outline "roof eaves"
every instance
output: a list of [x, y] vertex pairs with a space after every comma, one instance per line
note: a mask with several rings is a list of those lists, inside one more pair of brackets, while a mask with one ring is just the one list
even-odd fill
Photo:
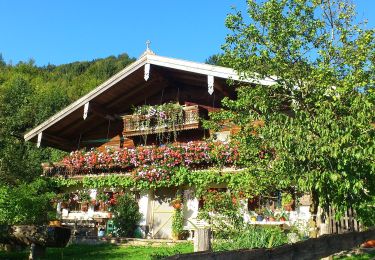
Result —
[[73, 112], [105, 91], [118, 82], [143, 66], [147, 63], [154, 65], [201, 74], [228, 79], [265, 85], [271, 85], [276, 82], [270, 78], [262, 80], [252, 79], [243, 79], [233, 69], [224, 67], [201, 63], [160, 56], [150, 53], [146, 53], [139, 58], [139, 59], [132, 63], [84, 96], [74, 102], [48, 119], [25, 134], [24, 139], [28, 141], [61, 119]]
[[213, 65], [195, 62], [166, 57], [155, 55], [148, 55], [148, 63], [155, 65], [166, 67], [174, 69], [188, 71], [194, 73], [202, 74], [222, 78], [245, 82], [258, 84], [267, 86], [275, 84], [275, 80], [271, 78], [260, 79], [250, 78], [252, 79], [242, 77], [234, 70], [230, 68]]
[[102, 93], [115, 84], [135, 71], [144, 65], [147, 61], [147, 55], [141, 57], [141, 58], [130, 64], [122, 70], [94, 89], [82, 97], [52, 116], [48, 119], [25, 134], [24, 137], [25, 141], [28, 141], [35, 137], [39, 133], [43, 131], [59, 120], [63, 118], [71, 113]]

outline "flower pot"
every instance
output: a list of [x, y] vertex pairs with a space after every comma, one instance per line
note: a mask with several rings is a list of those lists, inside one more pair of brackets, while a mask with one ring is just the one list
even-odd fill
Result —
[[254, 216], [253, 216], [249, 219], [253, 222], [254, 222], [258, 219]]
[[287, 204], [283, 206], [284, 210], [288, 211], [292, 211], [292, 203], [288, 204]]
[[264, 219], [262, 215], [258, 215], [256, 218], [256, 221], [263, 221], [263, 219]]
[[54, 227], [60, 227], [61, 225], [61, 221], [59, 220], [51, 220], [53, 221], [49, 221], [49, 226]]
[[172, 204], [173, 208], [177, 209], [181, 209], [182, 207], [182, 205], [181, 200], [177, 199], [177, 200], [172, 201]]
[[176, 203], [172, 205], [174, 206], [173, 207], [176, 209], [181, 209], [182, 205], [181, 203]]
[[269, 217], [269, 221], [274, 221], [277, 220], [273, 217]]
[[362, 247], [367, 248], [375, 248], [375, 240], [369, 240], [367, 241], [361, 245]]
[[82, 203], [81, 206], [81, 211], [86, 212], [88, 211], [88, 203]]
[[281, 221], [283, 222], [287, 220], [283, 217], [281, 217], [280, 220]]
[[173, 232], [172, 233], [172, 240], [176, 241], [179, 240], [180, 240], [181, 234], [177, 234]]
[[61, 203], [61, 208], [63, 209], [67, 209], [68, 207], [68, 203], [64, 202]]

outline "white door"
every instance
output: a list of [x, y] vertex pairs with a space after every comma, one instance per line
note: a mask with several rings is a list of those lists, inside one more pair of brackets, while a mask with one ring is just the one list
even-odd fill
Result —
[[173, 217], [174, 209], [171, 205], [171, 201], [175, 198], [175, 190], [167, 189], [160, 189], [155, 191], [152, 203], [152, 237], [160, 239], [172, 239], [172, 221]]

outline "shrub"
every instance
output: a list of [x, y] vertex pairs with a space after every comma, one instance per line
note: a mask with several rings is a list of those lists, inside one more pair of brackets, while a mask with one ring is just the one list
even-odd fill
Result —
[[250, 225], [246, 225], [241, 229], [233, 230], [230, 232], [224, 232], [218, 231], [216, 235], [219, 239], [214, 239], [213, 243], [213, 247], [214, 251], [233, 250], [237, 249], [250, 248], [269, 248], [281, 245], [287, 243], [288, 239], [286, 233], [279, 227], [261, 227]]
[[142, 217], [141, 213], [139, 212], [139, 208], [138, 204], [135, 200], [131, 194], [125, 194], [118, 197], [116, 205], [114, 207], [114, 217], [113, 219], [115, 227], [116, 225], [118, 235], [124, 237], [133, 237], [137, 226]]
[[54, 219], [56, 216], [56, 211], [52, 208], [51, 201], [55, 194], [49, 190], [51, 190], [46, 181], [42, 179], [37, 179], [30, 183], [22, 183], [17, 186], [9, 186], [0, 184], [0, 224], [8, 225], [23, 224], [46, 224], [50, 219]]
[[198, 218], [206, 220], [210, 224], [212, 229], [217, 230], [221, 230], [225, 232], [229, 232], [229, 231], [243, 225], [243, 215], [240, 211], [240, 205], [237, 200], [237, 198], [233, 195], [227, 192], [218, 191], [213, 189], [205, 193], [203, 197], [204, 201], [203, 208], [199, 212]]

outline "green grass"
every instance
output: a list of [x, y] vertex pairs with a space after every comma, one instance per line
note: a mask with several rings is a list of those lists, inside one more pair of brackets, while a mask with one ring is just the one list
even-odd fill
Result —
[[[166, 245], [155, 247], [157, 246], [118, 246], [109, 244], [95, 245], [72, 245], [65, 248], [48, 248], [44, 259], [58, 260], [63, 259], [76, 260], [109, 259], [113, 260], [126, 259], [142, 260], [155, 259], [159, 259], [163, 257], [180, 253], [186, 253], [194, 251], [191, 243], [184, 243], [171, 246]], [[0, 251], [0, 259], [28, 259], [29, 252], [26, 250], [22, 252], [5, 253]]]
[[333, 258], [336, 260], [370, 260], [375, 259], [375, 251], [372, 251], [372, 252], [349, 256], [337, 257]]

